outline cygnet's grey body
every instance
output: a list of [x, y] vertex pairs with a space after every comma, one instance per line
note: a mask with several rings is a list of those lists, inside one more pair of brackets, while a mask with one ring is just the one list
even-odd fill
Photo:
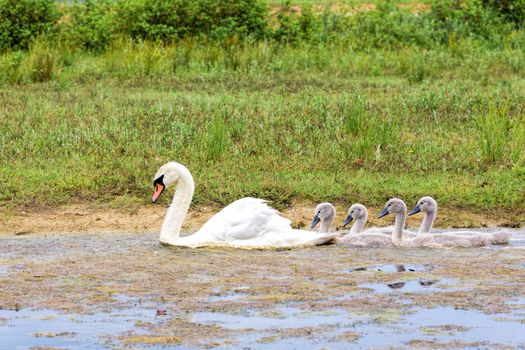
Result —
[[407, 208], [405, 203], [401, 199], [395, 198], [391, 198], [386, 204], [382, 212], [380, 213], [379, 218], [392, 214], [396, 216], [392, 240], [395, 246], [400, 246], [427, 247], [433, 248], [454, 247], [478, 247], [483, 246], [489, 243], [488, 240], [480, 235], [459, 235], [451, 233], [442, 233], [436, 234], [422, 233], [410, 239], [403, 238], [403, 228], [405, 225]]
[[[422, 212], [425, 214], [424, 218], [417, 234], [429, 234], [431, 230], [437, 214], [437, 203], [435, 199], [429, 196], [425, 196], [419, 200], [414, 208], [410, 211], [409, 216]], [[444, 234], [458, 236], [476, 236], [482, 239], [487, 244], [508, 244], [511, 233], [507, 230], [503, 229], [496, 232], [479, 232], [468, 230], [453, 230], [439, 233]]]
[[354, 204], [349, 208], [348, 215], [345, 221], [344, 226], [348, 225], [351, 221], [355, 221], [348, 233], [341, 237], [335, 238], [335, 243], [343, 244], [347, 244], [359, 246], [387, 246], [392, 245], [391, 236], [381, 232], [374, 232], [370, 231], [363, 233], [361, 233], [368, 219], [368, 212], [365, 206], [361, 204]]

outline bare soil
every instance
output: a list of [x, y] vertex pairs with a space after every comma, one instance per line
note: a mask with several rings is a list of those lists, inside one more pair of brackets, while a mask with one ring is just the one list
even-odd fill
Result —
[[[135, 233], [158, 232], [167, 208], [163, 205], [147, 205], [129, 208], [104, 208], [82, 204], [75, 204], [53, 208], [36, 207], [21, 209], [0, 210], [0, 234], [7, 235], [19, 235], [35, 233], [120, 233], [124, 232]], [[491, 211], [482, 212], [465, 209], [453, 208], [440, 208], [435, 226], [439, 228], [478, 227], [494, 227], [498, 226], [521, 227], [525, 222], [525, 213], [515, 212], [498, 213]], [[289, 208], [282, 211], [283, 215], [292, 220], [292, 225], [297, 228], [304, 228], [308, 227], [312, 219], [315, 206], [313, 202], [300, 201], [295, 203]], [[221, 209], [217, 207], [200, 206], [191, 209], [186, 218], [183, 230], [188, 231], [195, 231], [214, 214]], [[382, 208], [369, 208], [369, 226], [387, 226], [392, 224], [393, 218], [378, 220], [377, 215]], [[336, 204], [337, 216], [333, 229], [340, 228], [346, 216], [347, 206], [340, 204]], [[414, 228], [418, 226], [423, 218], [420, 214], [408, 219], [408, 226]]]

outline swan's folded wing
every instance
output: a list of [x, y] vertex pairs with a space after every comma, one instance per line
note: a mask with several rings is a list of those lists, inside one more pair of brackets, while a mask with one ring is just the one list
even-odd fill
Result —
[[335, 242], [335, 239], [339, 236], [339, 232], [327, 233], [320, 233], [312, 231], [293, 229], [280, 230], [273, 228], [269, 228], [265, 234], [264, 237], [269, 246], [278, 247], [304, 247], [321, 245]]
[[200, 234], [204, 234], [215, 237], [216, 239], [225, 241], [246, 240], [257, 238], [270, 228], [287, 230], [291, 229], [290, 221], [280, 216], [276, 210], [268, 206], [264, 200], [248, 197], [236, 201], [224, 208], [210, 219], [199, 231]]

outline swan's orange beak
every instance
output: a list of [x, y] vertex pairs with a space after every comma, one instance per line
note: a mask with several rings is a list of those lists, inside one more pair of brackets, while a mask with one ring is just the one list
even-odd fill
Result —
[[156, 184], [155, 185], [155, 191], [153, 195], [152, 200], [153, 203], [159, 198], [163, 191], [164, 191], [165, 187], [163, 184], [158, 183]]

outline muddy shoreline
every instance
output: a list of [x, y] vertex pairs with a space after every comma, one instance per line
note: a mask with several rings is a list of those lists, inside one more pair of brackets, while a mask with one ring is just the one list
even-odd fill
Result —
[[[122, 232], [133, 233], [158, 232], [167, 208], [166, 205], [153, 205], [135, 206], [123, 209], [82, 204], [54, 207], [31, 207], [20, 209], [0, 209], [0, 235], [18, 235], [40, 233], [118, 233]], [[435, 224], [435, 228], [510, 227], [525, 227], [525, 212], [510, 212], [478, 211], [456, 208], [440, 208]], [[292, 220], [292, 225], [296, 228], [306, 228], [311, 221], [315, 203], [301, 201], [282, 211], [283, 215]], [[196, 208], [192, 207], [185, 220], [183, 231], [195, 231], [214, 214], [219, 211], [219, 207], [200, 206]], [[377, 220], [376, 217], [382, 208], [370, 208], [369, 226], [387, 226], [392, 224], [392, 218]], [[336, 204], [337, 214], [334, 227], [340, 227], [344, 220], [348, 207], [340, 203]], [[415, 216], [407, 219], [408, 226], [414, 228], [418, 227], [423, 218]]]
[[188, 249], [159, 245], [156, 233], [72, 234], [55, 233], [0, 237], [0, 347], [10, 348], [21, 342], [29, 347], [110, 349], [117, 348], [242, 348], [255, 349], [288, 348], [319, 348], [344, 349], [350, 346], [358, 348], [478, 348], [511, 349], [525, 346], [525, 268], [523, 253], [525, 244], [465, 249], [358, 248], [347, 246], [325, 246], [303, 249], [281, 250]]

